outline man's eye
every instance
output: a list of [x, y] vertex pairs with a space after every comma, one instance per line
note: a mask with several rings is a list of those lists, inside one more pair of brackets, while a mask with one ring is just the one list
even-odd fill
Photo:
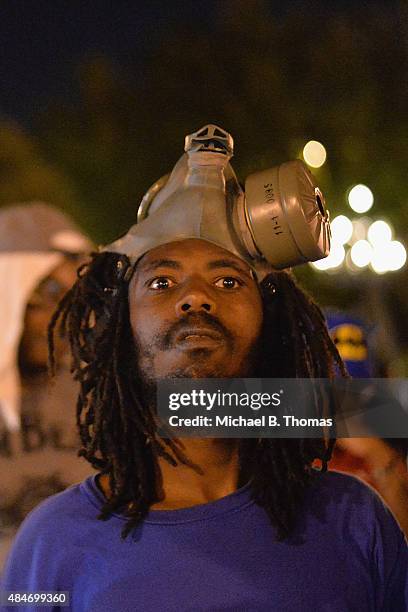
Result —
[[233, 277], [224, 277], [219, 279], [218, 279], [215, 284], [217, 287], [225, 289], [237, 289], [240, 285], [241, 287], [243, 283], [237, 279]]
[[174, 285], [173, 281], [167, 277], [157, 277], [148, 283], [148, 287], [151, 289], [158, 290], [168, 289]]

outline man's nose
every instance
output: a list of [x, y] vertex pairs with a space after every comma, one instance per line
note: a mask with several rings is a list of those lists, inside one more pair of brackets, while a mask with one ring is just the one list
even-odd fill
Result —
[[181, 297], [176, 304], [176, 313], [178, 317], [188, 312], [194, 312], [205, 311], [215, 315], [216, 309], [216, 303], [214, 298], [210, 289], [205, 287], [204, 283], [198, 282], [192, 282], [186, 288]]

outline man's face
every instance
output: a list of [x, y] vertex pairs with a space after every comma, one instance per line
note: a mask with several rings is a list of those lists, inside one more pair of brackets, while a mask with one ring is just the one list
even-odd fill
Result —
[[176, 377], [200, 378], [205, 377], [238, 377], [251, 375], [256, 362], [257, 342], [261, 331], [263, 312], [260, 292], [247, 264], [227, 251], [213, 244], [197, 239], [191, 239], [160, 246], [148, 252], [139, 262], [129, 287], [130, 320], [138, 353], [140, 371], [145, 382], [153, 382], [159, 378]]

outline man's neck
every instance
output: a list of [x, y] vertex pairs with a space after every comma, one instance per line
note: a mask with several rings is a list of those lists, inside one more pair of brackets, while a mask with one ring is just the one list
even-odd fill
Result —
[[[214, 501], [232, 493], [245, 483], [239, 482], [239, 468], [238, 439], [183, 439], [183, 452], [191, 463], [195, 465], [197, 469], [179, 463], [175, 468], [162, 458], [158, 459], [161, 476], [158, 486], [158, 495], [159, 501], [151, 506], [151, 510], [172, 510], [189, 507]], [[109, 497], [109, 475], [102, 475], [99, 479], [99, 483], [106, 496]]]
[[239, 487], [239, 470], [238, 441], [234, 439], [210, 439], [206, 438], [194, 439], [184, 438], [182, 442], [184, 447], [183, 452], [191, 463], [197, 466], [197, 470], [187, 465], [179, 464], [176, 468], [163, 459], [159, 457], [159, 466], [161, 471], [162, 481], [159, 492], [160, 501], [153, 505], [151, 509], [173, 509], [208, 503], [234, 492]]

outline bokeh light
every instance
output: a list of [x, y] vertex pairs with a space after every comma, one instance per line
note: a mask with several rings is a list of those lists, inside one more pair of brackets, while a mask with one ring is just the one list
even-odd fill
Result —
[[373, 251], [371, 261], [370, 263], [372, 270], [378, 274], [382, 274], [386, 273], [389, 269], [386, 254], [383, 248], [374, 248]]
[[371, 266], [374, 271], [380, 275], [389, 271], [394, 271], [398, 270], [404, 266], [406, 262], [407, 256], [406, 250], [404, 246], [401, 242], [394, 240], [395, 241], [381, 242], [377, 242], [374, 247], [371, 262]]
[[313, 267], [320, 271], [327, 270], [339, 267], [343, 263], [345, 256], [345, 250], [343, 245], [334, 243], [331, 248], [330, 253], [326, 258], [311, 263]]
[[378, 220], [373, 222], [368, 229], [367, 234], [368, 239], [374, 246], [383, 244], [391, 241], [392, 237], [392, 230], [389, 224], [382, 220]]
[[366, 240], [358, 240], [352, 247], [350, 252], [350, 256], [352, 261], [357, 267], [361, 268], [367, 266], [370, 262], [372, 258], [373, 250], [371, 244]]
[[337, 215], [330, 224], [331, 228], [332, 239], [333, 243], [342, 244], [347, 243], [350, 239], [353, 233], [353, 225], [350, 219], [349, 219], [344, 215]]
[[386, 253], [388, 265], [388, 269], [391, 271], [395, 271], [401, 268], [405, 265], [407, 257], [406, 249], [402, 243], [398, 241], [391, 241], [387, 246]]
[[373, 205], [374, 199], [373, 195], [371, 191], [367, 186], [362, 184], [358, 184], [353, 187], [350, 191], [348, 195], [348, 201], [350, 206], [355, 212], [360, 213], [364, 213], [368, 211]]
[[304, 146], [303, 153], [303, 157], [306, 163], [310, 166], [314, 168], [318, 168], [322, 166], [325, 162], [327, 156], [325, 147], [321, 143], [317, 141], [311, 140]]

